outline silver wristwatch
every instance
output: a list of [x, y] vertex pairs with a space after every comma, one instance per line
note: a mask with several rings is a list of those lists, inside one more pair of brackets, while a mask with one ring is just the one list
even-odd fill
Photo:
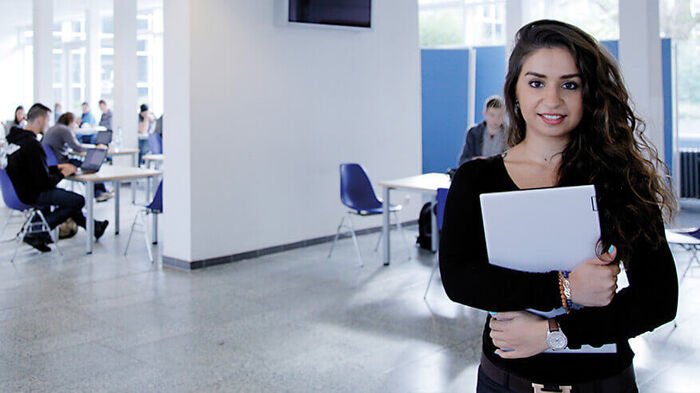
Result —
[[549, 325], [549, 329], [546, 340], [546, 343], [551, 350], [557, 351], [565, 349], [567, 347], [568, 341], [566, 335], [562, 332], [554, 318], [550, 318], [548, 321]]

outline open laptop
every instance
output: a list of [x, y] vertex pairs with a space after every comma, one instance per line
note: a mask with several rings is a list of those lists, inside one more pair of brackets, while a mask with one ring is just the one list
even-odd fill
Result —
[[88, 149], [84, 160], [81, 166], [75, 174], [76, 175], [94, 173], [99, 171], [107, 155], [107, 150], [94, 148], [92, 149]]
[[112, 140], [113, 133], [110, 129], [106, 131], [99, 131], [97, 134], [95, 145], [108, 145]]

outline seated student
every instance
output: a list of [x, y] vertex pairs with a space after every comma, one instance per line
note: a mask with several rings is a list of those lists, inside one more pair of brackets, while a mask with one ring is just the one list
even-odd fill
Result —
[[20, 104], [15, 110], [14, 119], [2, 123], [5, 129], [5, 135], [9, 134], [12, 127], [18, 127], [22, 128], [26, 125], [25, 110]]
[[[51, 110], [42, 104], [34, 104], [28, 112], [27, 117], [28, 124], [26, 129], [16, 127], [12, 128], [7, 138], [8, 143], [14, 152], [8, 155], [6, 171], [14, 187], [18, 197], [25, 204], [41, 208], [50, 228], [54, 228], [70, 217], [81, 227], [85, 228], [86, 219], [82, 212], [85, 201], [79, 194], [55, 187], [65, 177], [74, 174], [77, 169], [74, 165], [67, 163], [60, 164], [56, 166], [47, 166], [45, 152], [37, 138], [38, 134], [43, 134], [49, 123]], [[51, 251], [47, 244], [51, 241], [47, 236], [39, 234], [25, 237], [24, 241], [40, 251], [44, 252]], [[108, 220], [95, 222], [95, 236], [98, 240], [103, 235], [108, 224]], [[54, 206], [53, 212], [49, 209]]]
[[99, 106], [102, 113], [100, 120], [99, 125], [104, 127], [108, 130], [113, 130], [112, 124], [113, 112], [109, 109], [105, 100], [99, 100]]
[[[77, 127], [77, 118], [72, 112], [66, 112], [59, 117], [57, 124], [47, 130], [41, 143], [50, 147], [60, 164], [69, 163], [77, 167], [81, 167], [82, 161], [78, 159], [70, 158], [69, 153], [71, 150], [75, 152], [85, 152], [88, 148], [77, 140], [74, 131]], [[95, 183], [95, 197], [98, 202], [106, 201], [115, 195], [112, 191], [107, 191], [104, 183]], [[98, 148], [108, 149], [106, 145], [97, 145]]]
[[483, 113], [485, 120], [467, 131], [465, 141], [462, 152], [459, 158], [458, 167], [471, 159], [502, 154], [505, 150], [506, 144], [505, 145], [506, 137], [504, 127], [504, 105], [500, 96], [491, 96], [486, 101]]

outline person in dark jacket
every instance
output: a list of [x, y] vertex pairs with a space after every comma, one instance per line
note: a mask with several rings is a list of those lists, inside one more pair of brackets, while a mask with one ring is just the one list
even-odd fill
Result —
[[[7, 158], [6, 172], [12, 183], [18, 197], [23, 203], [42, 209], [49, 227], [53, 229], [69, 218], [73, 219], [79, 226], [85, 228], [86, 219], [82, 212], [85, 201], [81, 195], [56, 187], [60, 181], [76, 172], [76, 167], [68, 163], [59, 164], [55, 166], [47, 166], [46, 154], [37, 136], [46, 130], [50, 120], [49, 114], [52, 110], [41, 104], [34, 104], [28, 112], [26, 129], [15, 127], [11, 129], [7, 139], [11, 153]], [[34, 234], [22, 240], [43, 252], [50, 251], [47, 245], [50, 241], [49, 237], [44, 234]], [[105, 221], [95, 221], [95, 238], [101, 237], [109, 223]]]
[[483, 113], [485, 120], [467, 131], [464, 145], [458, 163], [459, 166], [474, 158], [487, 157], [500, 154], [505, 151], [506, 143], [506, 137], [504, 127], [504, 115], [505, 111], [502, 99], [498, 96], [492, 96], [487, 99]]

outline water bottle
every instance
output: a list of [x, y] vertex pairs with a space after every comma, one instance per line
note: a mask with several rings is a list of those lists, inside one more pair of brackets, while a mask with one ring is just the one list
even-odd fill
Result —
[[115, 146], [117, 151], [120, 151], [122, 146], [122, 128], [120, 127], [118, 127], [117, 132], [115, 136]]

